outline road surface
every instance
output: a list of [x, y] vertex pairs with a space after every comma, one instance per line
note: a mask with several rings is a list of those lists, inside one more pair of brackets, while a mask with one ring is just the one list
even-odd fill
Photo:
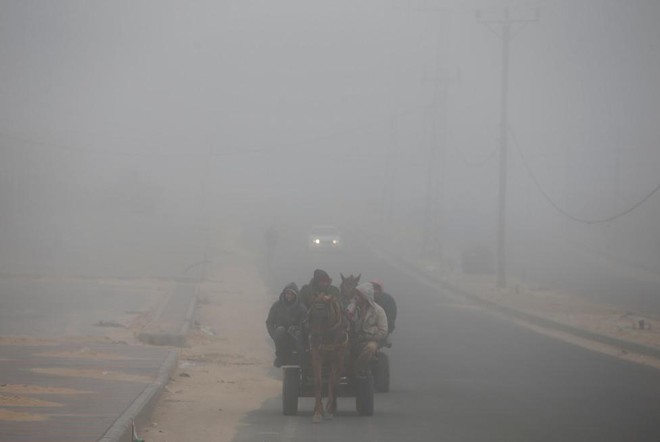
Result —
[[[380, 259], [366, 247], [350, 247], [340, 254], [314, 254], [297, 247], [280, 247], [270, 263], [270, 282], [276, 290], [292, 279], [301, 284], [307, 282], [316, 268], [324, 268], [339, 284], [339, 273], [361, 273], [364, 281], [377, 277], [384, 281], [386, 290], [395, 296], [400, 310], [393, 348], [389, 350], [391, 365], [391, 392], [375, 396], [375, 413], [373, 417], [357, 417], [352, 398], [340, 398], [338, 416], [332, 421], [312, 425], [312, 399], [300, 399], [299, 416], [282, 416], [280, 397], [269, 400], [246, 418], [234, 441], [326, 441], [349, 440], [374, 441], [426, 441], [437, 440], [460, 441], [653, 441], [660, 440], [660, 400], [660, 372], [578, 347], [532, 332], [449, 293], [436, 289]], [[281, 376], [274, 368], [273, 376]]]

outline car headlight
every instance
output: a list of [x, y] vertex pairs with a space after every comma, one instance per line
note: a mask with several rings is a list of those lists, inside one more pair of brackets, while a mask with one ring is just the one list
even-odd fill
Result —
[[316, 244], [320, 244], [320, 238], [319, 240], [318, 238], [314, 240], [315, 245]]
[[335, 239], [333, 239], [332, 242], [332, 244], [336, 244], [335, 245], [339, 242]]

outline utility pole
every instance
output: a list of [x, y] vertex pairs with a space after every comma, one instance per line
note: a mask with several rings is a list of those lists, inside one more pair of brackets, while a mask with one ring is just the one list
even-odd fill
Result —
[[[477, 22], [486, 25], [500, 37], [502, 44], [502, 58], [500, 120], [500, 136], [499, 143], [500, 147], [499, 164], [498, 224], [497, 229], [497, 287], [506, 288], [506, 207], [507, 175], [507, 164], [508, 102], [508, 83], [510, 48], [510, 44], [512, 37], [512, 29], [514, 25], [519, 24], [524, 25], [528, 23], [538, 21], [540, 12], [536, 9], [535, 18], [512, 18], [508, 8], [504, 8], [502, 16], [486, 18], [478, 9], [476, 14]], [[499, 25], [500, 29], [499, 33], [491, 25]]]
[[[445, 113], [439, 116], [440, 106], [446, 106], [446, 86], [440, 84], [446, 82], [446, 78], [441, 80], [438, 74], [441, 69], [440, 52], [440, 47], [446, 45], [449, 22], [448, 16], [452, 11], [445, 7], [441, 0], [395, 0], [395, 9], [422, 12], [439, 12], [443, 14], [444, 22], [441, 26], [435, 56], [434, 77], [429, 81], [434, 83], [432, 98], [426, 112], [426, 128], [429, 132], [429, 148], [426, 160], [425, 202], [420, 254], [427, 255], [437, 251], [438, 241], [438, 225], [439, 216], [437, 167], [438, 155], [436, 151], [438, 124], [438, 117], [445, 118], [446, 109], [442, 109]], [[444, 150], [439, 155], [444, 162]], [[447, 50], [445, 46], [442, 55], [446, 56]], [[428, 82], [425, 77], [422, 82]], [[442, 122], [444, 130], [445, 121]], [[440, 148], [445, 149], [441, 144]]]
[[[426, 188], [425, 209], [421, 252], [423, 256], [429, 256], [436, 251], [438, 243], [438, 235], [436, 223], [438, 215], [437, 200], [437, 194], [438, 188], [436, 168], [437, 166], [437, 139], [439, 110], [440, 102], [444, 102], [440, 94], [446, 90], [440, 87], [441, 81], [439, 78], [433, 78], [434, 92], [432, 96], [431, 102], [427, 110], [426, 120], [428, 125], [429, 134], [426, 178]], [[436, 77], [438, 68], [436, 66]]]

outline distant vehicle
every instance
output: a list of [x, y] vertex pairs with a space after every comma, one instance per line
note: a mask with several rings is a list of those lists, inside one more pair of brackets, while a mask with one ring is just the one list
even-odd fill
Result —
[[322, 226], [316, 226], [311, 229], [308, 240], [308, 248], [311, 250], [338, 250], [343, 246], [339, 231], [336, 227], [329, 225], [324, 225]]

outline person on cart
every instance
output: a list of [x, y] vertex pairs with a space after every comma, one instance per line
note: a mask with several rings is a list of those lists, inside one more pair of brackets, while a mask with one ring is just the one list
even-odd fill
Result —
[[287, 363], [291, 363], [294, 348], [301, 356], [303, 353], [303, 344], [302, 327], [307, 315], [307, 310], [302, 304], [299, 299], [299, 294], [297, 285], [293, 282], [284, 287], [278, 299], [271, 307], [266, 322], [267, 331], [274, 342], [276, 355], [273, 365], [278, 368]]
[[340, 290], [332, 284], [332, 280], [328, 274], [328, 273], [321, 269], [316, 269], [313, 274], [313, 276], [309, 283], [303, 286], [300, 293], [303, 305], [308, 309], [310, 308], [313, 301], [319, 293], [333, 296], [338, 299], [340, 299]]
[[388, 325], [388, 334], [383, 343], [383, 346], [387, 347], [391, 347], [391, 340], [390, 336], [395, 328], [395, 323], [397, 315], [397, 305], [393, 297], [388, 293], [383, 291], [383, 283], [379, 280], [376, 279], [371, 281], [374, 289], [374, 299], [375, 303], [381, 306], [386, 313]]
[[368, 368], [371, 361], [386, 337], [388, 333], [388, 323], [386, 314], [382, 307], [377, 304], [374, 300], [374, 289], [372, 283], [363, 283], [356, 286], [355, 297], [355, 307], [354, 312], [351, 316], [355, 322], [354, 365], [354, 372], [358, 375], [363, 374]]

